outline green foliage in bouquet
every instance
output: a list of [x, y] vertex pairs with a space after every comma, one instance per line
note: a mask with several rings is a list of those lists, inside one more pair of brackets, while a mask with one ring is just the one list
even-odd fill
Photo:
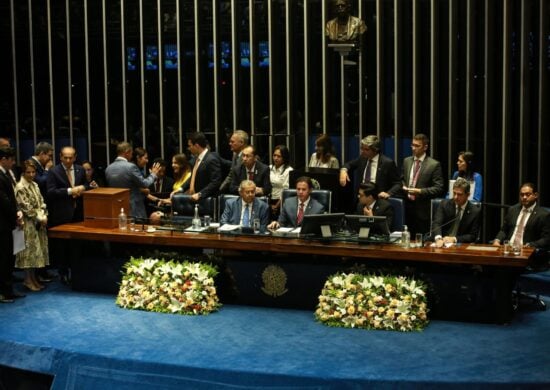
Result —
[[315, 314], [317, 320], [329, 326], [342, 327], [407, 331], [421, 330], [428, 324], [426, 292], [424, 283], [413, 279], [400, 276], [383, 276], [339, 273], [329, 277], [323, 288]]
[[191, 315], [207, 314], [218, 309], [220, 305], [213, 279], [218, 273], [216, 268], [209, 264], [188, 261], [178, 262], [172, 260], [168, 261], [148, 258], [132, 258], [124, 266], [124, 274], [116, 301], [117, 305], [126, 308], [168, 313], [175, 313]]

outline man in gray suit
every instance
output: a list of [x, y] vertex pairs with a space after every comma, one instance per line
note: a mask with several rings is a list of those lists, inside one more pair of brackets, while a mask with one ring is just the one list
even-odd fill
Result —
[[264, 232], [269, 222], [270, 211], [267, 203], [256, 198], [255, 199], [256, 190], [256, 186], [254, 182], [249, 180], [244, 180], [240, 183], [239, 190], [240, 198], [230, 199], [228, 200], [225, 206], [224, 211], [220, 219], [220, 224], [222, 225], [226, 224], [239, 225], [247, 227], [252, 226], [253, 219], [259, 219], [260, 223], [260, 231]]
[[131, 209], [129, 213], [132, 217], [144, 220], [148, 218], [145, 207], [145, 196], [140, 190], [148, 187], [156, 181], [157, 174], [160, 169], [160, 163], [153, 164], [150, 175], [145, 179], [137, 166], [131, 162], [133, 151], [132, 145], [127, 142], [122, 142], [117, 145], [117, 157], [114, 162], [109, 165], [105, 171], [106, 180], [109, 187], [124, 188], [130, 189], [130, 207]]
[[444, 192], [444, 181], [440, 162], [426, 155], [429, 145], [429, 138], [424, 134], [418, 133], [413, 138], [411, 146], [413, 155], [404, 159], [403, 164], [403, 175], [402, 179], [405, 195], [405, 204], [406, 222], [412, 235], [419, 233], [426, 234], [430, 229], [430, 215], [431, 199], [443, 196]]
[[278, 221], [274, 221], [267, 227], [270, 229], [277, 229], [280, 227], [296, 227], [301, 226], [303, 215], [317, 214], [321, 214], [325, 212], [325, 207], [310, 196], [313, 189], [311, 178], [304, 176], [297, 179], [296, 184], [296, 188], [297, 196], [286, 199], [283, 203]]

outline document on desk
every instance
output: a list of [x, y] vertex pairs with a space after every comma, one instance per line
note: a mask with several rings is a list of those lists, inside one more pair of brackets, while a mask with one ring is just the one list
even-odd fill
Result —
[[220, 226], [218, 230], [220, 232], [227, 232], [236, 230], [240, 228], [241, 226], [239, 225], [225, 224], [221, 226]]

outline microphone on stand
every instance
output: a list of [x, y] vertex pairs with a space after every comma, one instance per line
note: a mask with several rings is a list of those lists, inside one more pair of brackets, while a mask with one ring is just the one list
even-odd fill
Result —
[[438, 229], [444, 228], [443, 227], [455, 222], [460, 216], [460, 213], [459, 215], [455, 215], [455, 217], [437, 227], [437, 228], [432, 229], [428, 232], [423, 235], [423, 241], [425, 241], [432, 236], [433, 233]]

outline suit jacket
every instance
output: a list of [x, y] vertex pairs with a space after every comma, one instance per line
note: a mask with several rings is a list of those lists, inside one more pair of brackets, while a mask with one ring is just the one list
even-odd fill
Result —
[[220, 186], [220, 193], [229, 193], [231, 185], [234, 175], [234, 170], [242, 164], [242, 153], [234, 154], [232, 160], [226, 160], [222, 159], [222, 166], [227, 168], [228, 172], [225, 178]]
[[11, 231], [16, 227], [17, 215], [17, 204], [11, 180], [7, 175], [10, 173], [5, 173], [0, 170], [0, 231], [4, 234], [8, 234], [11, 239]]
[[[64, 167], [61, 163], [50, 169], [47, 179], [47, 203], [49, 215], [48, 222], [48, 226], [56, 226], [65, 223], [83, 221], [83, 204], [82, 197], [74, 198], [67, 191], [71, 186]], [[90, 186], [86, 183], [85, 172], [82, 166], [73, 163], [74, 175], [75, 179], [74, 186], [83, 185], [88, 190]]]
[[[379, 154], [375, 180], [378, 190], [387, 192], [392, 196], [401, 195], [401, 178], [397, 167], [394, 161], [388, 157], [382, 154]], [[368, 158], [360, 157], [356, 159], [348, 162], [344, 166], [348, 171], [348, 176], [354, 171], [354, 193], [356, 193], [359, 185], [362, 181], [364, 172], [368, 162]]]
[[117, 157], [105, 170], [106, 179], [108, 187], [122, 188], [126, 188], [130, 189], [130, 210], [126, 212], [133, 217], [143, 219], [147, 218], [145, 206], [145, 195], [141, 192], [141, 188], [147, 188], [156, 180], [156, 175], [152, 174], [145, 178], [139, 168], [134, 164], [121, 157]]
[[[550, 250], [550, 214], [546, 209], [542, 208], [537, 204], [530, 216], [524, 228], [523, 239], [523, 243], [537, 248]], [[516, 226], [516, 221], [523, 206], [519, 203], [508, 208], [502, 227], [495, 238], [501, 241], [510, 239]]]
[[[222, 178], [221, 173], [221, 163], [219, 155], [216, 153], [208, 151], [198, 167], [195, 179], [195, 192], [200, 193], [200, 197], [203, 198], [217, 196], [219, 192], [219, 186], [220, 188]], [[182, 189], [184, 192], [190, 189], [191, 180], [188, 180]]]
[[162, 181], [160, 185], [160, 189], [158, 191], [155, 187], [156, 183], [154, 182], [149, 186], [149, 190], [154, 194], [163, 193], [170, 193], [173, 191], [174, 179], [170, 177], [166, 176], [162, 179]]
[[[296, 221], [298, 209], [298, 197], [290, 197], [284, 201], [278, 221], [282, 227], [298, 227]], [[304, 215], [317, 214], [321, 214], [325, 212], [325, 207], [314, 199], [310, 197], [309, 203], [304, 211]]]
[[[431, 199], [444, 196], [444, 182], [441, 165], [438, 161], [428, 156], [426, 156], [420, 167], [419, 175], [416, 184], [416, 188], [420, 188], [422, 192], [412, 201], [404, 194], [406, 214], [406, 220], [411, 234], [420, 233], [427, 233], [430, 229], [430, 215]], [[402, 180], [405, 185], [409, 186], [410, 173], [414, 163], [414, 158], [411, 156], [404, 159], [403, 164], [403, 175]]]
[[44, 199], [45, 200], [46, 200], [47, 190], [47, 179], [49, 171], [45, 170], [40, 162], [34, 158], [30, 158], [36, 170], [36, 174], [34, 180], [38, 185], [41, 193]]
[[[468, 202], [460, 220], [460, 222], [456, 236], [457, 242], [469, 243], [476, 242], [479, 236], [481, 217], [481, 208], [469, 202]], [[434, 218], [432, 235], [434, 238], [439, 235], [444, 236], [448, 236], [453, 226], [456, 215], [456, 205], [454, 201], [450, 199], [444, 199], [438, 207]]]
[[[253, 181], [257, 187], [261, 187], [263, 190], [263, 195], [268, 197], [271, 193], [272, 187], [270, 179], [270, 171], [268, 166], [257, 160], [254, 167], [254, 174]], [[238, 194], [238, 190], [240, 183], [244, 180], [248, 178], [247, 169], [244, 164], [240, 164], [233, 169], [233, 177], [230, 188], [230, 192], [234, 194]]]
[[[220, 225], [227, 224], [239, 225], [242, 211], [242, 197], [227, 200], [223, 213], [220, 219]], [[260, 231], [265, 232], [270, 220], [270, 210], [267, 203], [256, 198], [255, 197], [252, 208], [252, 214], [250, 217], [251, 222], [255, 218], [260, 218]]]
[[[393, 225], [393, 221], [394, 211], [393, 207], [390, 202], [384, 199], [377, 199], [375, 203], [374, 207], [372, 211], [374, 216], [385, 216], [388, 228], [391, 232], [391, 228]], [[373, 225], [373, 234], [382, 234], [386, 233], [385, 229], [377, 225]], [[356, 215], [364, 215], [363, 212], [364, 205], [358, 204], [356, 211]]]

